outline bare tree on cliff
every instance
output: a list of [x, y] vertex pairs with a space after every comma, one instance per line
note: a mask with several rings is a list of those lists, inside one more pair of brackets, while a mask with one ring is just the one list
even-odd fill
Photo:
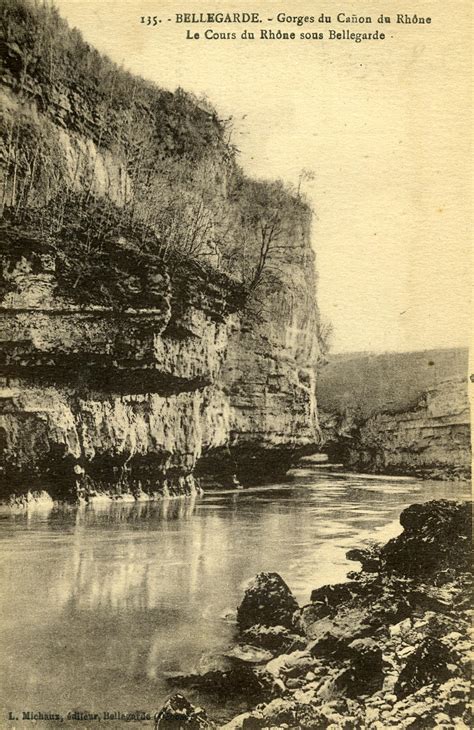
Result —
[[316, 173], [311, 169], [307, 168], [303, 168], [300, 172], [298, 179], [297, 190], [297, 195], [300, 199], [303, 193], [302, 189], [305, 184], [312, 183], [316, 178]]
[[240, 270], [247, 290], [251, 295], [262, 285], [271, 285], [277, 283], [281, 270], [281, 266], [289, 245], [290, 236], [294, 235], [300, 208], [306, 204], [280, 181], [268, 182], [243, 179], [240, 183], [238, 192], [241, 206], [240, 234], [237, 244]]

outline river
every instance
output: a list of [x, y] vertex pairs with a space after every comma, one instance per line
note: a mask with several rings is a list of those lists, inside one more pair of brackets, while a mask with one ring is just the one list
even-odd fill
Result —
[[[280, 572], [300, 603], [308, 602], [312, 588], [345, 579], [346, 573], [358, 566], [345, 560], [345, 551], [369, 540], [385, 541], [399, 532], [399, 512], [410, 503], [436, 498], [469, 498], [468, 485], [326, 473], [320, 469], [295, 470], [289, 483], [243, 491], [210, 493], [201, 498], [168, 500], [158, 503], [124, 504], [112, 503], [76, 508], [29, 510], [28, 514], [3, 514], [0, 522], [1, 608], [2, 718], [10, 711], [21, 720], [21, 711], [62, 713], [73, 711], [104, 712], [157, 711], [172, 691], [165, 681], [170, 674], [211, 668], [215, 658], [231, 644], [234, 628], [232, 617], [247, 580], [261, 570]], [[215, 708], [210, 707], [222, 719], [236, 708]], [[62, 727], [90, 727], [88, 722], [65, 722]], [[4, 722], [0, 726], [31, 727], [31, 723]], [[54, 722], [39, 723], [36, 727], [58, 727]], [[207, 698], [198, 698], [208, 708]], [[107, 727], [122, 727], [120, 721]]]

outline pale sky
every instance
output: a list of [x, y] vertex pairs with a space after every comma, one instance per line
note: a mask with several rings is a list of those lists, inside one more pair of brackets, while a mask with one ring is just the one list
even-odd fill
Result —
[[[472, 197], [471, 146], [471, 0], [419, 0], [410, 11], [433, 17], [431, 25], [385, 25], [315, 24], [302, 27], [266, 22], [286, 6], [271, 2], [237, 3], [224, 0], [206, 5], [202, 2], [153, 2], [138, 0], [56, 0], [60, 13], [81, 30], [86, 40], [129, 70], [172, 90], [179, 86], [210, 99], [222, 117], [232, 116], [237, 124], [232, 140], [240, 150], [240, 163], [250, 175], [296, 182], [301, 168], [311, 168], [317, 177], [306, 190], [316, 212], [312, 234], [319, 275], [318, 298], [322, 314], [334, 323], [334, 351], [409, 350], [469, 344], [470, 329]], [[202, 33], [209, 25], [179, 25], [166, 19], [178, 12], [209, 12], [219, 10], [260, 12], [266, 23], [259, 27], [287, 31], [384, 31], [389, 39], [356, 44], [351, 41], [185, 40], [186, 27]], [[287, 15], [334, 15], [341, 11], [378, 17], [382, 11], [394, 17], [399, 5], [366, 1], [316, 4], [306, 0], [287, 2]], [[138, 22], [141, 14], [162, 17], [162, 25], [147, 28]], [[243, 27], [219, 26], [218, 31], [241, 31]]]

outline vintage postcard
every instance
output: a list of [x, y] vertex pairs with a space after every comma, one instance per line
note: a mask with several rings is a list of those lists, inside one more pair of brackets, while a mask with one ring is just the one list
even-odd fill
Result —
[[0, 727], [7, 730], [141, 727], [159, 730], [470, 728], [471, 594], [471, 448], [468, 349], [471, 332], [472, 160], [472, 4], [466, 0], [280, 2], [219, 0], [1, 0], [0, 209], [1, 215], [0, 368]]

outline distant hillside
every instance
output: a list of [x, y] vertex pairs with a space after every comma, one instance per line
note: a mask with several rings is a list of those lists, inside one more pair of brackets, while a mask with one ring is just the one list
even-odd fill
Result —
[[422, 394], [443, 381], [467, 378], [468, 368], [468, 350], [464, 348], [436, 349], [417, 352], [373, 354], [369, 353], [358, 353], [333, 355], [328, 364], [321, 369], [318, 380], [318, 405], [321, 410], [329, 412], [342, 412], [348, 408], [357, 410], [362, 418], [377, 412], [395, 412], [409, 409], [414, 406]]

